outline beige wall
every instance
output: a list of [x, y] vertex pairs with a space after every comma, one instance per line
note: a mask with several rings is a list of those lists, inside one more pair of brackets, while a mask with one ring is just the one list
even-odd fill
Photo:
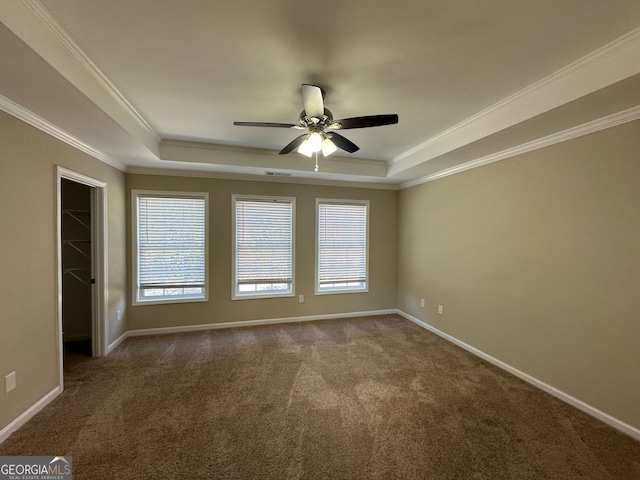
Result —
[[[57, 309], [56, 290], [56, 164], [107, 183], [108, 249], [108, 280], [109, 284], [107, 318], [111, 342], [127, 329], [125, 322], [115, 322], [115, 309], [125, 304], [125, 205], [124, 174], [109, 166], [0, 111], [0, 378], [2, 382], [0, 390], [0, 430], [6, 426], [45, 395], [54, 389], [58, 381], [58, 340], [56, 336]], [[4, 392], [4, 376], [13, 371], [17, 372], [17, 388], [8, 394]]]
[[[55, 164], [107, 183], [108, 251], [108, 294], [107, 317], [110, 343], [129, 329], [137, 329], [392, 309], [396, 306], [500, 360], [639, 429], [640, 377], [640, 294], [640, 122], [631, 123], [399, 192], [367, 189], [143, 175], [126, 175], [7, 115], [0, 112], [0, 307], [0, 378], [16, 370], [19, 388], [7, 394], [0, 387], [0, 430], [57, 385], [55, 190]], [[130, 269], [130, 189], [210, 192], [210, 301], [202, 303], [131, 307]], [[231, 194], [295, 196], [297, 200], [296, 257], [296, 295], [304, 294], [306, 301], [300, 305], [296, 297], [231, 301]], [[315, 265], [315, 198], [370, 199], [370, 291], [366, 293], [314, 296]], [[116, 309], [127, 309], [124, 319], [116, 322]], [[445, 305], [444, 317], [436, 314], [437, 304]], [[426, 309], [419, 306], [420, 298], [426, 298]]]
[[[398, 308], [514, 367], [639, 429], [640, 423], [640, 122], [634, 122], [399, 192]], [[444, 316], [437, 315], [438, 303], [444, 305]], [[420, 308], [420, 298], [426, 298], [426, 308]]]
[[[305, 185], [281, 183], [237, 181], [214, 179], [137, 175], [128, 175], [127, 189], [141, 189], [208, 192], [210, 213], [210, 272], [210, 294], [208, 302], [128, 307], [129, 329], [138, 329], [291, 317], [392, 309], [396, 307], [396, 229], [397, 191]], [[231, 300], [232, 274], [231, 194], [275, 195], [296, 197], [296, 218], [295, 297], [280, 298]], [[314, 296], [315, 249], [315, 198], [362, 199], [370, 200], [370, 229], [369, 292]], [[300, 304], [297, 297], [302, 293], [306, 301]], [[127, 295], [131, 306], [131, 292]]]

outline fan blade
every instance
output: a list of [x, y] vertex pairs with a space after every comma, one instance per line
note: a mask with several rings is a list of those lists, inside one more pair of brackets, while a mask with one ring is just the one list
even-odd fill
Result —
[[[351, 129], [364, 128], [388, 125], [397, 124], [399, 120], [398, 114], [384, 114], [382, 115], [375, 115], [349, 118], [345, 119], [337, 120], [328, 128], [332, 129]], [[333, 126], [338, 124], [341, 126]]]
[[359, 150], [359, 147], [352, 142], [346, 138], [336, 133], [332, 133], [330, 138], [333, 143], [339, 148], [344, 150], [350, 153], [353, 153]]
[[305, 139], [307, 135], [308, 134], [304, 134], [297, 137], [282, 149], [279, 153], [280, 154], [287, 154], [299, 147]]
[[239, 126], [265, 127], [286, 128], [304, 128], [299, 125], [284, 123], [259, 122], [258, 122], [234, 122], [234, 125]]
[[324, 107], [322, 93], [321, 89], [317, 86], [306, 84], [302, 84], [302, 96], [304, 109], [307, 116], [322, 119], [324, 112]]

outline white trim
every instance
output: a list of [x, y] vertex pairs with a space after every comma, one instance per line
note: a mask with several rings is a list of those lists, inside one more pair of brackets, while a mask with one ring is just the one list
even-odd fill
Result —
[[514, 375], [528, 383], [548, 393], [574, 407], [605, 423], [637, 440], [640, 440], [640, 430], [568, 394], [499, 360], [476, 348], [448, 334], [443, 332], [429, 324], [398, 309], [396, 312], [408, 320], [458, 346], [484, 360]]
[[[131, 280], [132, 306], [138, 306], [180, 303], [187, 303], [208, 302], [210, 286], [209, 277], [209, 192], [194, 192], [176, 191], [131, 189], [131, 257], [132, 273]], [[199, 198], [204, 199], [205, 209], [204, 213], [205, 241], [204, 252], [205, 256], [204, 260], [205, 274], [204, 296], [200, 297], [186, 297], [182, 298], [178, 297], [161, 299], [139, 300], [138, 295], [138, 198], [142, 196], [175, 198]]]
[[[177, 333], [278, 324], [291, 323], [372, 316], [398, 314], [406, 319], [506, 371], [520, 378], [530, 384], [554, 396], [637, 440], [640, 440], [640, 429], [627, 424], [521, 371], [443, 332], [421, 320], [398, 309], [387, 309], [383, 310], [306, 316], [242, 321], [169, 327], [131, 330], [124, 333], [108, 346], [107, 354], [111, 352], [129, 337]], [[0, 444], [14, 432], [58, 396], [62, 391], [61, 387], [57, 387], [4, 428], [0, 433]]]
[[389, 315], [398, 313], [396, 309], [386, 309], [384, 310], [345, 313], [335, 314], [327, 314], [307, 316], [266, 319], [204, 324], [181, 326], [132, 330], [128, 331], [128, 337], [164, 334], [221, 329], [280, 324], [304, 322], [370, 316]]
[[262, 175], [222, 172], [207, 170], [191, 170], [163, 168], [130, 167], [125, 170], [127, 174], [144, 175], [173, 176], [178, 177], [207, 178], [226, 180], [251, 181], [273, 183], [281, 183], [307, 185], [329, 186], [353, 188], [387, 190], [399, 190], [399, 183], [389, 183], [389, 179], [381, 179], [386, 183], [360, 182], [356, 182], [348, 180], [337, 180], [303, 177], [297, 177], [295, 172], [291, 177], [285, 177]]
[[434, 158], [470, 142], [471, 140], [485, 137], [508, 126], [516, 124], [636, 74], [640, 68], [634, 60], [640, 50], [640, 28], [637, 28], [549, 75], [456, 124], [415, 147], [395, 157], [392, 161], [392, 173], [396, 173], [399, 169], [393, 167], [403, 160], [425, 149], [430, 151], [430, 158]]
[[[356, 188], [374, 188], [398, 190], [396, 183], [386, 183], [397, 173], [499, 131], [637, 74], [640, 70], [635, 59], [640, 51], [640, 28], [636, 28], [596, 50], [430, 138], [419, 145], [396, 156], [392, 161], [386, 177], [380, 174], [385, 183], [353, 184], [348, 181], [293, 178], [266, 179], [255, 175], [248, 175], [257, 181], [275, 181], [304, 184], [344, 184]], [[176, 141], [162, 138], [38, 0], [20, 0], [13, 3], [3, 11], [3, 21], [15, 34], [48, 62], [121, 126], [150, 149], [157, 157], [163, 148], [182, 148], [213, 149], [232, 152], [235, 147], [216, 146], [195, 142]], [[126, 166], [45, 121], [46, 129], [40, 122], [12, 113], [14, 115], [71, 145], [123, 171], [128, 171]], [[368, 161], [382, 168], [383, 160], [367, 159], [355, 163]], [[169, 156], [176, 161], [184, 161], [185, 154]], [[423, 150], [422, 158], [409, 158]], [[194, 172], [191, 176], [202, 176]], [[2, 108], [9, 112], [10, 108]]]
[[609, 128], [640, 119], [640, 105], [626, 110], [574, 127], [498, 152], [480, 158], [413, 180], [400, 184], [398, 188], [403, 189], [432, 181], [459, 173], [536, 150], [600, 131]]
[[69, 35], [43, 5], [37, 0], [21, 0], [24, 6], [28, 8], [33, 14], [73, 56], [81, 67], [95, 80], [110, 97], [114, 99], [122, 110], [158, 144], [161, 138], [144, 118], [131, 104], [126, 98], [90, 58]]
[[113, 342], [108, 345], [107, 350], [107, 354], [109, 354], [116, 348], [125, 340], [127, 339], [129, 335], [129, 331], [127, 331], [121, 335]]
[[62, 213], [61, 182], [63, 178], [83, 184], [93, 188], [91, 196], [92, 275], [95, 280], [92, 290], [92, 356], [106, 356], [108, 335], [106, 310], [108, 303], [108, 253], [107, 184], [101, 181], [56, 165], [56, 232], [57, 254], [56, 262], [57, 278], [57, 320], [56, 325], [58, 338], [59, 382], [59, 388], [64, 389], [63, 376], [63, 364], [62, 297], [62, 245], [61, 241]]
[[[370, 225], [370, 200], [348, 199], [316, 198], [315, 219], [315, 264], [314, 291], [315, 295], [351, 294], [356, 293], [369, 293], [369, 273]], [[366, 227], [365, 250], [366, 259], [365, 270], [366, 268], [365, 289], [347, 288], [331, 291], [320, 291], [319, 288], [319, 223], [319, 208], [321, 203], [328, 204], [360, 205], [366, 207]]]
[[106, 188], [107, 183], [88, 176], [76, 172], [57, 165], [57, 171], [60, 176], [64, 178], [84, 184], [88, 186], [100, 188]]
[[57, 386], [39, 400], [0, 431], [0, 444], [6, 440], [11, 435], [43, 409], [62, 393], [62, 388]]
[[91, 202], [92, 216], [91, 220], [92, 250], [92, 274], [95, 281], [93, 292], [93, 300], [92, 349], [93, 356], [101, 356], [106, 355], [108, 335], [107, 320], [107, 310], [109, 290], [108, 285], [108, 238], [107, 187], [106, 183], [90, 179], [88, 185], [93, 188], [91, 196]]
[[[243, 300], [272, 298], [295, 297], [296, 251], [296, 197], [282, 196], [232, 194], [231, 209], [231, 219], [232, 249], [231, 262], [232, 260], [231, 297], [232, 300]], [[291, 254], [291, 291], [287, 292], [244, 294], [238, 293], [236, 289], [237, 280], [236, 237], [236, 206], [238, 201], [249, 201], [254, 200], [268, 203], [270, 202], [275, 203], [290, 204], [292, 209]]]
[[[351, 156], [347, 157], [333, 155], [329, 157], [325, 157], [322, 164], [322, 172], [313, 172], [313, 160], [304, 156], [296, 155], [279, 155], [277, 151], [258, 148], [210, 143], [163, 139], [160, 145], [160, 153], [159, 158], [164, 161], [181, 162], [187, 162], [191, 164], [205, 164], [218, 167], [222, 169], [239, 165], [252, 169], [253, 173], [266, 176], [266, 170], [294, 173], [305, 172], [311, 179], [319, 176], [326, 178], [332, 178], [336, 176], [352, 176], [376, 178], [383, 182], [387, 178], [388, 161]], [[267, 167], [265, 163], [266, 157], [270, 158]]]
[[125, 165], [81, 140], [66, 132], [60, 128], [36, 114], [16, 103], [4, 96], [0, 95], [0, 110], [5, 112], [77, 149], [121, 171], [125, 171]]

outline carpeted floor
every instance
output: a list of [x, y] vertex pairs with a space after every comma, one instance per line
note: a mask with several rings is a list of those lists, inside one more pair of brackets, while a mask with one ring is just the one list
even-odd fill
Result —
[[0, 446], [0, 455], [73, 455], [74, 480], [183, 479], [609, 479], [640, 479], [640, 443], [399, 317], [394, 315], [131, 338], [107, 357], [93, 359], [80, 356], [67, 358], [64, 393]]

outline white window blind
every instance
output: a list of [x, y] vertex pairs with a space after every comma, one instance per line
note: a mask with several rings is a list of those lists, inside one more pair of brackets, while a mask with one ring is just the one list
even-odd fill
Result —
[[241, 297], [286, 294], [292, 294], [293, 288], [293, 200], [277, 198], [244, 198], [234, 197], [235, 205], [235, 297]]
[[317, 217], [318, 222], [317, 235], [317, 292], [363, 291], [367, 289], [368, 239], [367, 214], [368, 203], [347, 203], [343, 202], [318, 200]]
[[206, 266], [206, 198], [202, 196], [194, 197], [141, 195], [137, 195], [137, 269], [138, 301], [201, 298], [205, 298]]

